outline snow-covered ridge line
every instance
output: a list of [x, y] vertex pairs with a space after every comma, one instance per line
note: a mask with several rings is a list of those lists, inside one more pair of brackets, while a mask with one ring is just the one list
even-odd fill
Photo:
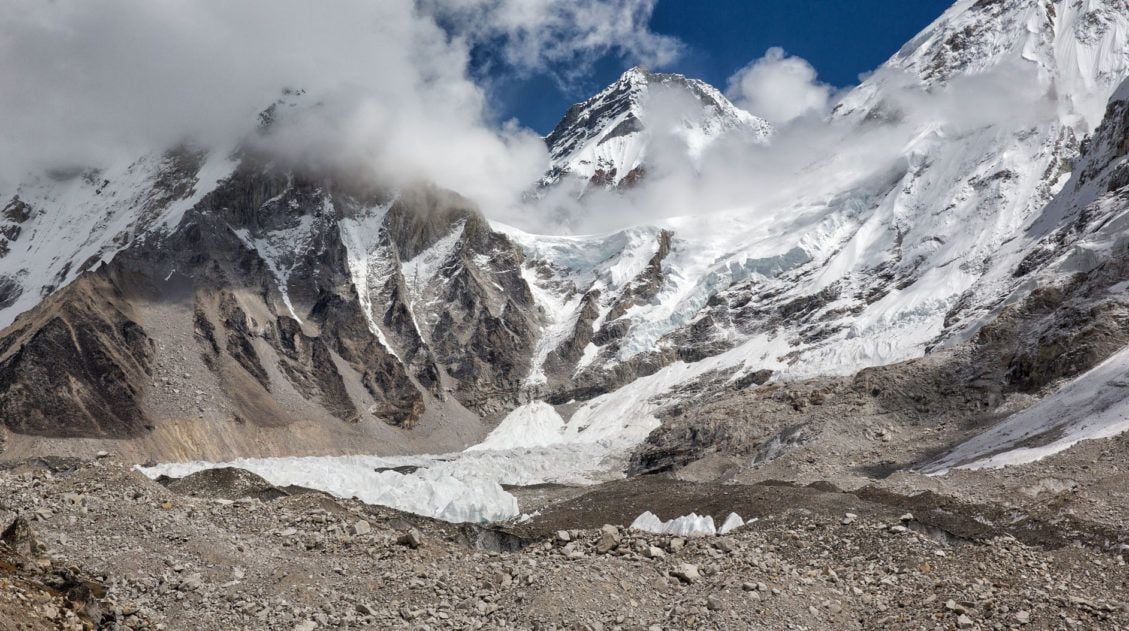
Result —
[[[154, 154], [135, 160], [119, 162], [100, 171], [46, 175], [19, 186], [13, 195], [30, 210], [30, 216], [6, 233], [15, 239], [0, 238], [7, 247], [0, 247], [0, 266], [0, 290], [9, 282], [15, 287], [16, 296], [0, 309], [0, 328], [6, 327], [20, 314], [35, 307], [46, 296], [74, 281], [81, 273], [111, 259], [119, 252], [154, 235], [166, 234], [177, 227], [185, 214], [233, 173], [237, 164], [226, 151], [214, 151], [209, 154], [190, 158]], [[184, 194], [178, 197], [174, 191], [183, 186]]]
[[[584, 183], [591, 182], [615, 187], [637, 175], [645, 166], [653, 137], [660, 134], [680, 139], [689, 159], [697, 161], [708, 146], [726, 134], [746, 134], [751, 140], [764, 142], [774, 131], [767, 122], [733, 105], [721, 92], [704, 82], [679, 75], [654, 73], [636, 67], [625, 72], [619, 80], [587, 101], [574, 105], [561, 123], [545, 138], [550, 150], [551, 168], [542, 184], [553, 185], [568, 177]], [[666, 98], [669, 94], [698, 103], [696, 107], [687, 109], [672, 119], [658, 115], [651, 101]]]

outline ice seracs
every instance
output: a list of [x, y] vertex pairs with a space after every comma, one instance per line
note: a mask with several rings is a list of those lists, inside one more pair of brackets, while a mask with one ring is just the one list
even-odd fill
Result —
[[631, 524], [630, 528], [658, 534], [663, 534], [686, 537], [703, 537], [716, 535], [717, 531], [712, 516], [699, 516], [694, 512], [662, 523], [657, 516], [647, 511]]
[[685, 537], [705, 537], [719, 535], [724, 535], [744, 526], [746, 522], [736, 513], [730, 513], [720, 528], [716, 527], [712, 515], [700, 516], [695, 513], [664, 521], [650, 511], [646, 511], [634, 520], [628, 528], [644, 532]]
[[718, 530], [718, 534], [723, 535], [745, 526], [746, 524], [745, 520], [741, 518], [741, 516], [735, 513], [730, 513], [722, 525]]
[[[152, 479], [162, 475], [182, 477], [204, 469], [229, 466], [247, 470], [278, 486], [296, 485], [321, 490], [343, 498], [355, 497], [366, 503], [386, 506], [451, 522], [485, 522], [504, 521], [519, 516], [517, 500], [495, 481], [486, 476], [475, 475], [473, 466], [456, 469], [428, 459], [386, 460], [374, 457], [243, 459], [227, 463], [206, 463], [202, 462], [161, 465], [139, 469]], [[412, 473], [404, 474], [390, 469], [405, 462], [421, 467]]]

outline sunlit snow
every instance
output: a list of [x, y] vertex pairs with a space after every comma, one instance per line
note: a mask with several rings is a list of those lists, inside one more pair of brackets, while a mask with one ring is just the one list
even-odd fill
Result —
[[1037, 461], [1067, 449], [1084, 440], [1113, 437], [1129, 430], [1129, 349], [1124, 349], [1030, 408], [1016, 414], [959, 446], [924, 469], [932, 473], [944, 473], [952, 468], [988, 469]]
[[629, 528], [643, 532], [688, 537], [703, 537], [726, 534], [744, 526], [746, 522], [736, 513], [730, 513], [720, 528], [716, 527], [712, 515], [700, 516], [695, 513], [675, 518], [664, 522], [654, 513], [647, 511], [642, 514], [633, 521]]

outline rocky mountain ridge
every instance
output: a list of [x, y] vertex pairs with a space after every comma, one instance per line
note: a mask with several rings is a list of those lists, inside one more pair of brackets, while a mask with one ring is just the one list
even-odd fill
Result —
[[[521, 254], [493, 230], [465, 199], [434, 189], [392, 192], [352, 187], [331, 180], [282, 171], [249, 157], [183, 215], [175, 229], [138, 240], [56, 292], [10, 327], [3, 355], [5, 423], [17, 432], [56, 437], [134, 438], [153, 431], [164, 420], [210, 432], [209, 422], [269, 428], [311, 423], [325, 450], [334, 442], [322, 434], [380, 434], [379, 427], [358, 431], [355, 427], [375, 422], [406, 431], [450, 411], [456, 416], [437, 430], [473, 437], [476, 430], [459, 430], [459, 417], [472, 428], [504, 398], [495, 385], [524, 376], [520, 348], [531, 345], [536, 319], [516, 272]], [[444, 313], [416, 320], [415, 302], [445, 303]], [[512, 364], [500, 360], [506, 347], [517, 347]]]

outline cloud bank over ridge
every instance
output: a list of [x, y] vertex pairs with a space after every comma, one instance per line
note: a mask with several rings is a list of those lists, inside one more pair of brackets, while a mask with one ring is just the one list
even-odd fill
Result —
[[647, 63], [665, 62], [677, 54], [678, 43], [646, 30], [654, 0], [581, 1], [443, 0], [342, 0], [331, 7], [303, 0], [258, 0], [242, 2], [171, 0], [109, 0], [95, 4], [79, 0], [3, 0], [0, 27], [0, 134], [0, 192], [8, 192], [28, 174], [52, 168], [97, 168], [187, 140], [220, 147], [251, 132], [258, 113], [277, 99], [284, 88], [300, 88], [309, 107], [286, 135], [289, 149], [306, 157], [348, 161], [389, 178], [427, 180], [462, 192], [487, 207], [512, 204], [522, 189], [538, 177], [546, 162], [544, 145], [536, 135], [513, 122], [494, 121], [483, 90], [470, 73], [472, 48], [490, 39], [501, 41], [512, 72], [533, 72], [564, 64], [577, 68], [610, 51]]

